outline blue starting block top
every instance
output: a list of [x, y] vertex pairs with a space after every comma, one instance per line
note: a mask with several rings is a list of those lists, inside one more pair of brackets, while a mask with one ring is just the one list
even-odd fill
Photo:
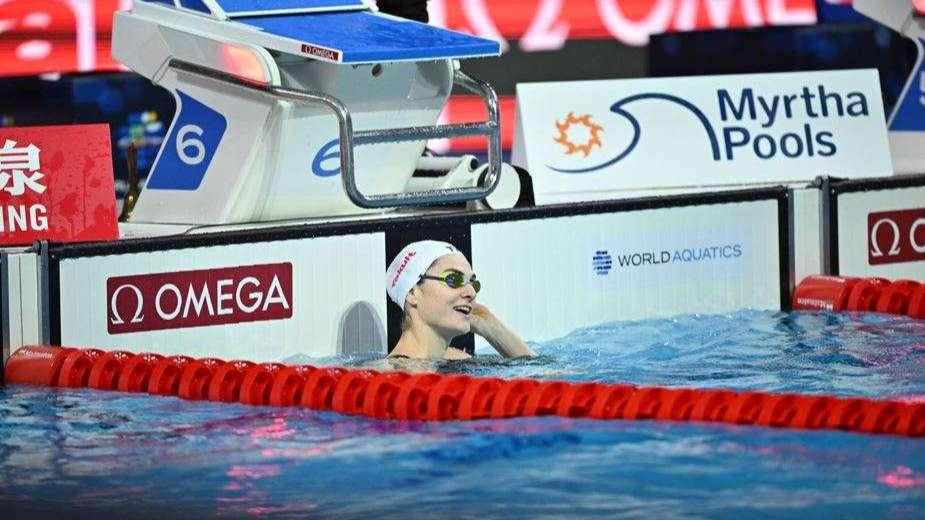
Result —
[[148, 0], [155, 3], [209, 14], [218, 21], [231, 20], [238, 26], [247, 26], [265, 35], [280, 38], [279, 46], [263, 39], [263, 45], [287, 52], [300, 48], [301, 54], [328, 61], [350, 64], [401, 61], [417, 61], [494, 56], [500, 54], [500, 44], [492, 40], [455, 32], [421, 23], [371, 11], [362, 0], [211, 0], [207, 3], [203, 0]]
[[[229, 18], [254, 15], [281, 13], [296, 13], [330, 11], [341, 11], [351, 9], [369, 9], [362, 0], [214, 0]], [[198, 2], [202, 0], [192, 0]]]
[[367, 5], [361, 0], [212, 0], [212, 8], [203, 0], [147, 0], [153, 2], [176, 7], [180, 7], [209, 14], [219, 18], [233, 18], [239, 16], [247, 16], [265, 14], [296, 13], [368, 9]]
[[[306, 54], [319, 47], [318, 56], [343, 63], [367, 63], [406, 60], [421, 61], [435, 59], [466, 58], [499, 55], [501, 46], [495, 41], [472, 36], [386, 15], [362, 11], [348, 12], [269, 16], [235, 18], [236, 22], [248, 25], [267, 33], [302, 42], [308, 46]], [[337, 55], [322, 55], [320, 49], [332, 50]]]

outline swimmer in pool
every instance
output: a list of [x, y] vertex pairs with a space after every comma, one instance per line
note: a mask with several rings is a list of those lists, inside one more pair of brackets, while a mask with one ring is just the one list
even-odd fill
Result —
[[504, 357], [510, 358], [537, 355], [524, 341], [506, 327], [484, 306], [474, 301], [481, 286], [465, 256], [449, 243], [427, 240], [409, 244], [399, 253], [388, 267], [386, 281], [389, 298], [403, 309], [402, 334], [397, 344], [388, 356], [418, 359], [465, 359], [472, 356], [462, 350], [448, 346], [454, 337], [472, 332], [483, 337]]

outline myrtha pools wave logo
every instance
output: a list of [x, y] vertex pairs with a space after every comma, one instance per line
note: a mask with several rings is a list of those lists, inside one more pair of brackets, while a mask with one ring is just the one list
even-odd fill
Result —
[[[610, 167], [629, 157], [645, 139], [657, 139], [659, 147], [667, 145], [667, 137], [645, 134], [642, 114], [654, 103], [675, 107], [678, 118], [691, 117], [703, 131], [703, 154], [716, 162], [729, 162], [749, 157], [762, 160], [831, 157], [839, 152], [838, 136], [825, 125], [831, 119], [866, 117], [870, 115], [868, 100], [862, 92], [837, 92], [820, 84], [813, 87], [805, 86], [793, 92], [761, 94], [752, 88], [730, 89], [716, 89], [716, 104], [705, 109], [691, 101], [675, 95], [655, 92], [645, 92], [624, 97], [611, 105], [607, 113], [575, 115], [574, 111], [555, 123], [554, 142], [562, 146], [561, 150], [566, 157], [583, 157], [589, 164], [567, 167], [561, 164], [546, 164], [553, 171], [570, 174], [590, 173]], [[603, 143], [604, 128], [620, 121], [628, 123], [631, 133], [627, 143]], [[591, 157], [595, 148], [607, 153], [604, 159]]]

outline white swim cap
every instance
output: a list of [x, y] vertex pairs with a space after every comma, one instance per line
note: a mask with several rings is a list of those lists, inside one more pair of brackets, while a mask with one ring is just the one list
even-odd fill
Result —
[[403, 308], [407, 295], [425, 272], [437, 259], [448, 254], [462, 254], [452, 245], [445, 242], [429, 240], [423, 240], [406, 245], [393, 260], [386, 271], [386, 285], [388, 295], [393, 302]]

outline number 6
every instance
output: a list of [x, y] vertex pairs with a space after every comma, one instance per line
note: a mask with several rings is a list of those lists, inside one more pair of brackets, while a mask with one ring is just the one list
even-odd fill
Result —
[[[201, 140], [194, 138], [186, 138], [190, 134], [194, 134], [198, 137], [202, 137], [203, 129], [191, 123], [180, 128], [177, 135], [176, 141], [176, 151], [181, 161], [186, 164], [192, 166], [199, 164], [203, 161], [205, 154], [205, 147]], [[195, 152], [194, 156], [186, 153], [188, 148], [193, 148]]]

